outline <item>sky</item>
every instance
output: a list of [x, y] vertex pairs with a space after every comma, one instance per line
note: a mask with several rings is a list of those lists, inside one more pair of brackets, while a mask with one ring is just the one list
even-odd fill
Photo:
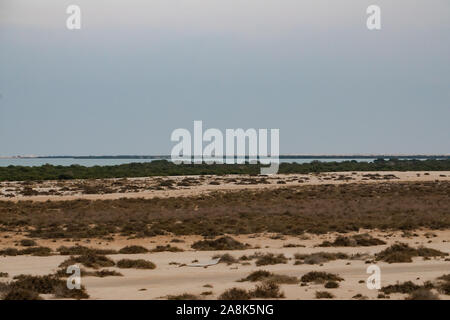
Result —
[[[0, 0], [0, 156], [25, 155], [78, 155], [169, 154], [175, 143], [170, 141], [171, 132], [179, 127], [193, 131], [193, 120], [202, 120], [205, 129], [252, 128], [280, 129], [280, 154], [450, 154], [450, 1], [442, 0], [188, 0]], [[369, 31], [366, 26], [366, 8], [372, 4], [380, 5], [382, 30]], [[81, 30], [68, 30], [66, 8], [72, 4], [81, 6]]]

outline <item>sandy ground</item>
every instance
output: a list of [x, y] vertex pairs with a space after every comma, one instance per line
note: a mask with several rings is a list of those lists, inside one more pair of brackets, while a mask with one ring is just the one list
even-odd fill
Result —
[[[342, 252], [350, 254], [361, 253], [373, 254], [396, 242], [403, 242], [415, 247], [422, 245], [450, 253], [450, 230], [442, 231], [419, 230], [415, 235], [409, 235], [398, 232], [385, 232], [369, 231], [370, 235], [386, 241], [386, 245], [367, 247], [343, 247], [323, 248], [316, 246], [325, 240], [333, 240], [338, 234], [310, 235], [299, 237], [285, 237], [281, 239], [271, 239], [271, 234], [232, 236], [237, 240], [260, 248], [235, 251], [194, 251], [189, 247], [193, 242], [201, 239], [201, 236], [191, 236], [177, 237], [185, 242], [171, 244], [187, 251], [177, 253], [167, 252], [127, 255], [119, 254], [108, 256], [115, 261], [124, 258], [150, 260], [158, 266], [153, 270], [146, 270], [107, 268], [121, 272], [124, 277], [83, 277], [82, 281], [92, 299], [164, 299], [169, 295], [188, 293], [198, 295], [206, 291], [212, 291], [212, 295], [205, 296], [204, 299], [215, 299], [225, 290], [234, 287], [250, 289], [256, 287], [254, 282], [235, 282], [256, 270], [266, 270], [279, 274], [300, 277], [310, 271], [325, 271], [339, 274], [344, 280], [337, 289], [326, 289], [320, 284], [310, 284], [304, 287], [298, 284], [280, 285], [287, 299], [313, 299], [316, 291], [327, 291], [333, 293], [337, 299], [350, 299], [357, 294], [361, 294], [371, 299], [376, 299], [379, 291], [366, 288], [365, 280], [370, 276], [366, 272], [368, 265], [364, 260], [339, 260], [327, 262], [322, 265], [294, 265], [293, 254], [298, 253], [309, 253], [322, 251], [331, 252]], [[381, 286], [410, 280], [418, 284], [428, 281], [432, 281], [443, 274], [450, 273], [450, 262], [448, 257], [428, 260], [416, 257], [412, 263], [397, 263], [389, 264], [382, 262], [377, 263], [381, 270]], [[55, 255], [48, 257], [20, 256], [10, 257], [0, 257], [0, 272], [8, 272], [9, 278], [0, 278], [0, 281], [8, 281], [18, 274], [44, 275], [54, 273], [61, 262], [69, 257]], [[249, 255], [255, 252], [283, 253], [290, 259], [287, 264], [281, 264], [257, 267], [253, 261], [248, 265], [236, 264], [228, 265], [223, 263], [205, 268], [199, 267], [178, 266], [170, 263], [174, 262], [188, 264], [195, 260], [206, 263], [216, 254], [229, 253], [237, 258], [245, 254]], [[151, 249], [158, 245], [168, 244], [175, 237], [167, 236], [160, 236], [149, 239], [129, 239], [118, 237], [111, 241], [96, 239], [77, 242], [82, 245], [98, 248], [119, 249], [126, 245], [141, 245]], [[16, 234], [10, 234], [0, 240], [0, 248], [13, 247], [15, 242], [24, 237]], [[55, 248], [61, 245], [75, 245], [71, 242], [46, 240], [36, 240], [40, 245]], [[407, 295], [399, 294], [392, 294], [390, 299], [404, 299]], [[297, 244], [305, 247], [284, 248], [285, 244]], [[450, 296], [440, 294], [440, 299], [450, 299]], [[208, 284], [213, 288], [203, 287]]]
[[[10, 182], [0, 182], [0, 201], [19, 201], [23, 200], [42, 201], [58, 201], [82, 199], [97, 200], [107, 200], [125, 198], [142, 198], [146, 199], [158, 197], [162, 198], [173, 197], [185, 197], [201, 195], [217, 191], [237, 191], [247, 189], [279, 188], [283, 187], [305, 185], [358, 183], [405, 182], [450, 181], [450, 171], [435, 171], [425, 172], [421, 171], [397, 172], [382, 171], [384, 172], [337, 172], [314, 174], [301, 174], [275, 175], [266, 177], [256, 176], [231, 175], [219, 176], [187, 176], [111, 179], [59, 181], [48, 181], [36, 183]], [[31, 188], [36, 195], [24, 195], [24, 189]], [[163, 184], [169, 180], [174, 184], [168, 187]], [[188, 180], [190, 185], [184, 186], [182, 182]], [[97, 192], [89, 195], [85, 192]], [[85, 191], [88, 186], [90, 191]]]

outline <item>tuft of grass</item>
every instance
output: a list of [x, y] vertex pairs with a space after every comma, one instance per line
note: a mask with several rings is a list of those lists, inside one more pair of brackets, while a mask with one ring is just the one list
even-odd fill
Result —
[[146, 253], [150, 251], [144, 247], [136, 245], [131, 245], [133, 246], [128, 246], [121, 248], [118, 252], [122, 254], [137, 254]]
[[267, 253], [258, 257], [255, 263], [258, 266], [272, 265], [279, 264], [286, 264], [288, 260], [284, 255], [285, 254], [280, 254], [276, 255], [272, 253]]
[[21, 240], [20, 241], [20, 245], [26, 247], [37, 246], [37, 245], [36, 241], [35, 241], [31, 239], [23, 239]]
[[334, 295], [326, 291], [316, 291], [315, 296], [318, 299], [330, 299], [334, 298]]
[[101, 249], [91, 248], [83, 246], [78, 245], [76, 246], [68, 247], [64, 246], [60, 246], [55, 250], [61, 254], [59, 255], [81, 255], [92, 254], [105, 255], [114, 254], [118, 253], [114, 250], [110, 249]]
[[376, 254], [376, 260], [384, 261], [390, 263], [405, 263], [412, 262], [412, 258], [418, 256], [427, 257], [442, 256], [446, 256], [449, 254], [434, 249], [423, 247], [419, 247], [418, 249], [410, 247], [408, 244], [403, 243], [395, 244]]
[[29, 292], [39, 294], [54, 294], [58, 298], [81, 299], [85, 299], [89, 297], [84, 286], [79, 289], [68, 289], [67, 286], [66, 281], [60, 279], [55, 275], [34, 276], [30, 275], [21, 275], [14, 277], [14, 281], [9, 284], [9, 293], [15, 294]]
[[40, 256], [50, 256], [52, 251], [50, 248], [46, 247], [42, 247], [38, 246], [40, 247], [27, 247], [24, 249], [18, 250], [20, 249], [12, 248], [8, 248], [1, 250], [0, 251], [0, 255], [7, 256], [27, 255]]
[[72, 256], [68, 259], [62, 262], [59, 266], [60, 267], [65, 268], [71, 265], [78, 264], [78, 263], [84, 265], [84, 266], [89, 268], [98, 269], [102, 267], [111, 267], [115, 265], [114, 261], [103, 255], [100, 255], [91, 253], [87, 253], [77, 257]]
[[406, 299], [407, 300], [439, 300], [439, 296], [431, 291], [430, 289], [423, 288], [419, 288], [411, 293]]
[[141, 259], [134, 260], [130, 259], [122, 259], [117, 262], [117, 267], [122, 268], [126, 268], [145, 269], [154, 269], [157, 267], [156, 266], [153, 262]]
[[450, 274], [446, 274], [437, 278], [438, 281], [437, 286], [436, 286], [439, 292], [448, 295], [450, 295]]
[[88, 299], [89, 295], [86, 291], [85, 286], [81, 285], [80, 289], [73, 288], [75, 289], [68, 289], [66, 283], [62, 283], [60, 284], [54, 288], [54, 295], [56, 298], [75, 299], [79, 300], [82, 299]]
[[222, 263], [226, 263], [228, 265], [232, 265], [230, 264], [236, 263], [239, 261], [231, 255], [227, 253], [222, 255], [217, 255], [213, 256], [213, 259], [220, 259], [219, 262]]
[[167, 298], [169, 300], [198, 300], [198, 297], [196, 295], [187, 293], [183, 293], [185, 294], [175, 295], [168, 295]]
[[328, 281], [343, 281], [344, 279], [340, 277], [336, 274], [330, 273], [325, 272], [311, 271], [301, 277], [301, 282], [307, 283], [310, 282], [320, 283], [324, 283]]
[[284, 293], [280, 290], [280, 288], [278, 284], [274, 282], [268, 281], [256, 286], [257, 287], [253, 290], [249, 292], [252, 297], [259, 298], [266, 298], [264, 299], [273, 298], [283, 298], [285, 297]]
[[325, 241], [318, 246], [322, 247], [346, 247], [369, 246], [373, 246], [386, 244], [386, 242], [377, 238], [372, 237], [368, 234], [359, 234], [348, 237], [344, 236], [338, 236], [333, 242]]
[[38, 293], [30, 290], [28, 290], [17, 288], [13, 288], [9, 290], [2, 296], [3, 301], [4, 300], [42, 300]]
[[155, 248], [150, 251], [152, 252], [183, 252], [184, 250], [180, 248], [172, 246], [169, 243], [168, 245], [162, 246], [160, 245]]
[[263, 281], [271, 282], [279, 284], [295, 284], [299, 283], [299, 278], [295, 277], [284, 275], [275, 274], [265, 270], [259, 270], [253, 272], [247, 276], [247, 277], [237, 281], [241, 282], [250, 281], [252, 282]]
[[9, 276], [9, 274], [5, 272], [0, 272], [0, 278], [4, 277], [5, 278]]
[[244, 289], [233, 287], [235, 288], [228, 289], [224, 292], [217, 298], [220, 300], [248, 300], [252, 297], [248, 291]]
[[93, 272], [92, 275], [97, 277], [104, 278], [102, 277], [117, 276], [122, 276], [124, 275], [114, 270], [103, 269], [105, 270], [101, 270]]
[[42, 247], [38, 246], [40, 247], [28, 247], [26, 248], [21, 250], [20, 254], [23, 255], [42, 256], [48, 256], [52, 255], [52, 251], [50, 248], [46, 247]]
[[307, 254], [295, 254], [294, 257], [296, 260], [296, 264], [303, 264], [301, 263], [313, 265], [314, 264], [321, 264], [326, 262], [335, 260], [340, 259], [348, 259], [349, 257], [347, 254], [338, 252], [339, 253], [318, 252], [317, 253]]
[[191, 247], [196, 250], [206, 251], [223, 250], [242, 250], [247, 249], [251, 246], [242, 243], [228, 236], [224, 236], [214, 240], [203, 240], [193, 243]]
[[391, 285], [385, 286], [380, 289], [384, 294], [399, 293], [408, 294], [413, 292], [421, 288], [422, 287], [410, 281], [407, 281], [402, 283], [397, 283], [393, 285]]
[[335, 281], [329, 281], [325, 283], [324, 287], [330, 289], [338, 288], [339, 287], [339, 283]]

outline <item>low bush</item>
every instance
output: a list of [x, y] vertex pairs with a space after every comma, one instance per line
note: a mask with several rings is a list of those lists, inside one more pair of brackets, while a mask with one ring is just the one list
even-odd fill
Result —
[[276, 255], [272, 253], [267, 253], [258, 257], [255, 263], [258, 266], [272, 265], [279, 264], [286, 264], [288, 260], [284, 255], [285, 254], [280, 254]]
[[67, 267], [71, 265], [80, 264], [84, 265], [84, 266], [89, 268], [98, 269], [104, 267], [111, 267], [115, 265], [114, 261], [105, 256], [92, 253], [88, 253], [77, 257], [73, 256], [61, 263], [58, 267]]
[[122, 259], [117, 262], [117, 267], [122, 268], [126, 268], [145, 269], [154, 269], [157, 267], [156, 266], [153, 262], [141, 259], [134, 260], [130, 259]]
[[334, 295], [326, 291], [316, 291], [315, 296], [318, 299], [330, 299], [334, 298]]
[[249, 248], [249, 245], [240, 242], [230, 237], [226, 236], [213, 240], [203, 240], [195, 242], [191, 247], [196, 250], [206, 251], [223, 250], [243, 250]]
[[121, 248], [118, 252], [121, 254], [137, 254], [146, 253], [150, 251], [144, 247], [136, 245], [131, 245], [133, 246], [127, 246], [123, 248]]
[[336, 274], [330, 273], [325, 272], [311, 271], [301, 277], [301, 282], [307, 283], [310, 282], [320, 283], [324, 283], [327, 281], [343, 281], [344, 279], [340, 277]]
[[251, 299], [251, 295], [250, 294], [247, 290], [239, 288], [230, 288], [232, 289], [228, 289], [224, 292], [217, 298], [220, 300], [247, 300]]

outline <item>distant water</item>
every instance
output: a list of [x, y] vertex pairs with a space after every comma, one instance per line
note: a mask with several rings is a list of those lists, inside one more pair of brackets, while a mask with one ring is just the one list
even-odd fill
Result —
[[[62, 166], [79, 165], [88, 167], [97, 166], [108, 166], [125, 164], [130, 163], [145, 163], [155, 161], [152, 159], [84, 159], [62, 158], [42, 158], [20, 159], [15, 158], [13, 159], [0, 159], [0, 167], [6, 167], [11, 165], [16, 166], [41, 166], [46, 164], [50, 164], [56, 166]], [[354, 160], [361, 162], [371, 162], [375, 159], [336, 159], [326, 158], [328, 159], [280, 159], [280, 162], [289, 163], [308, 163], [313, 161], [330, 162], [334, 161], [338, 162]]]

